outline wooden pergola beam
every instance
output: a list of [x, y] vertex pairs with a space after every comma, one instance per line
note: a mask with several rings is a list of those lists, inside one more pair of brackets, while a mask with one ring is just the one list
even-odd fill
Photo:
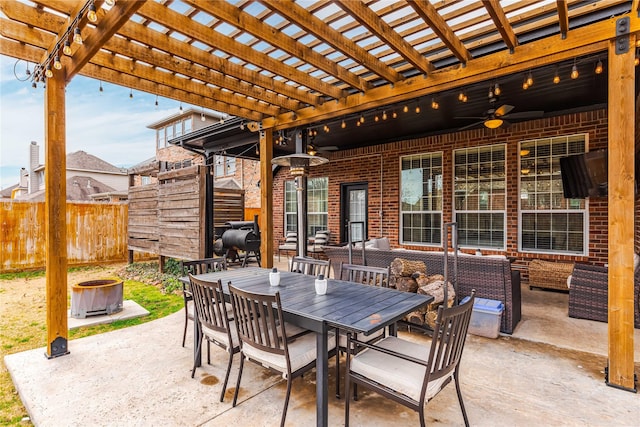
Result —
[[328, 26], [321, 20], [308, 11], [291, 0], [275, 1], [268, 1], [261, 0], [268, 8], [275, 11], [289, 20], [330, 45], [337, 50], [342, 52], [349, 57], [359, 62], [362, 66], [386, 80], [392, 83], [402, 80], [404, 77], [391, 67], [387, 66], [366, 50], [362, 48], [356, 43], [346, 38], [339, 32]]
[[260, 197], [261, 215], [259, 219], [260, 230], [263, 235], [261, 239], [260, 248], [261, 258], [263, 267], [270, 268], [273, 266], [273, 198], [272, 194], [273, 188], [273, 173], [271, 161], [273, 157], [273, 133], [272, 129], [267, 129], [259, 132], [260, 166]]
[[569, 30], [569, 24], [568, 5], [566, 0], [556, 0], [556, 3], [560, 28], [561, 34], [563, 38], [564, 38]]
[[427, 0], [415, 0], [409, 3], [416, 12], [429, 26], [432, 30], [462, 63], [468, 62], [472, 57], [468, 50], [442, 17], [438, 13], [435, 7]]
[[497, 29], [500, 33], [504, 42], [511, 51], [514, 51], [515, 47], [518, 46], [518, 42], [517, 38], [501, 5], [496, 0], [482, 0], [482, 2], [495, 24]]
[[333, 61], [327, 61], [326, 57], [305, 45], [298, 42], [271, 26], [226, 2], [211, 2], [207, 0], [185, 0], [185, 2], [217, 18], [258, 37], [274, 46], [308, 63], [356, 89], [363, 92], [370, 88], [370, 84], [365, 80], [341, 66]]
[[358, 0], [335, 3], [348, 13], [357, 21], [366, 28], [373, 34], [385, 42], [399, 54], [419, 70], [426, 74], [430, 73], [435, 70], [434, 65], [396, 32], [389, 24], [379, 18], [377, 14], [366, 5]]
[[636, 390], [634, 378], [634, 279], [633, 263], [634, 243], [634, 187], [635, 119], [635, 74], [634, 63], [636, 36], [631, 34], [629, 41], [631, 46], [626, 53], [617, 52], [617, 39], [609, 41], [608, 69], [608, 222], [608, 355], [607, 384], [628, 390]]
[[137, 10], [145, 4], [146, 0], [119, 0], [112, 8], [105, 18], [100, 21], [91, 35], [75, 53], [73, 56], [70, 64], [66, 66], [66, 78], [70, 81], [87, 62], [101, 49], [105, 42], [111, 38], [129, 19]]
[[[53, 42], [49, 45], [39, 61], [36, 63], [44, 63], [47, 59], [47, 53], [53, 51], [59, 39], [63, 44], [65, 40], [62, 40], [67, 29], [66, 25], [60, 25], [62, 26], [57, 26], [58, 30], [57, 36], [53, 40]], [[81, 10], [84, 7], [85, 3], [83, 0], [77, 0], [69, 3], [71, 8], [69, 17], [75, 17]], [[82, 29], [86, 25], [87, 19], [85, 16], [78, 24], [78, 28]], [[73, 33], [69, 36], [72, 37]], [[62, 55], [62, 52], [59, 53]]]

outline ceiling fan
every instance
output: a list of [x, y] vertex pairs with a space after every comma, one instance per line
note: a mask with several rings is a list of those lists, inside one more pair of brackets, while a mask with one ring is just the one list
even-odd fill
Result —
[[504, 119], [527, 119], [540, 117], [545, 113], [542, 111], [530, 111], [511, 113], [515, 106], [504, 104], [497, 108], [495, 106], [498, 100], [498, 96], [493, 96], [489, 98], [490, 107], [484, 114], [484, 116], [456, 117], [458, 119], [475, 119], [479, 121], [470, 124], [458, 129], [463, 130], [474, 127], [481, 124], [490, 129], [494, 129], [499, 127], [508, 122]]

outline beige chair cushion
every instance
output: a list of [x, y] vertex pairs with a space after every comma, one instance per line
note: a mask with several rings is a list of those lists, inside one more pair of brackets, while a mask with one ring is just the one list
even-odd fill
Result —
[[[312, 362], [316, 359], [316, 333], [310, 333], [297, 338], [288, 345], [292, 373]], [[285, 357], [280, 355], [261, 350], [252, 346], [247, 343], [243, 343], [242, 350], [246, 357], [267, 367], [279, 371], [285, 379], [287, 370]], [[335, 348], [335, 336], [329, 333], [328, 342], [328, 349], [331, 350]]]
[[[384, 329], [381, 329], [367, 336], [363, 334], [356, 334], [355, 340], [356, 339], [363, 342], [369, 342], [383, 335], [384, 333]], [[347, 344], [347, 340], [346, 333], [340, 330], [338, 340], [338, 346], [341, 348], [346, 348]]]
[[[351, 370], [378, 383], [407, 396], [418, 402], [427, 367], [389, 355], [373, 349], [366, 349], [353, 357], [351, 364]], [[410, 342], [396, 337], [390, 336], [380, 341], [375, 345], [427, 362], [430, 346]], [[427, 401], [437, 394], [448, 377], [444, 377], [428, 383], [426, 397]]]
[[[228, 337], [226, 333], [208, 328], [204, 325], [202, 325], [202, 333], [213, 340], [226, 346], [227, 350], [231, 349], [228, 342]], [[230, 321], [229, 325], [233, 347], [237, 347], [239, 344], [239, 342], [236, 325], [235, 325], [234, 321]]]

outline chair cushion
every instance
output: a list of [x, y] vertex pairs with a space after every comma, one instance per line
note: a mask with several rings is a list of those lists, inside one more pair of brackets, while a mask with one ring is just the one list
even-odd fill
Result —
[[[292, 373], [312, 362], [316, 359], [316, 333], [312, 333], [301, 336], [288, 344], [289, 354]], [[277, 354], [267, 352], [254, 347], [247, 343], [243, 343], [242, 350], [246, 357], [267, 367], [278, 371], [282, 373], [282, 377], [286, 380], [287, 369], [285, 357]], [[329, 333], [328, 342], [328, 349], [331, 350], [335, 348], [335, 336]]]
[[[381, 337], [384, 333], [384, 329], [381, 329], [367, 336], [363, 334], [356, 334], [356, 339], [360, 341], [366, 342], [370, 342], [375, 339]], [[346, 348], [347, 344], [347, 339], [345, 331], [339, 331], [338, 342], [338, 346], [341, 348]]]
[[295, 250], [297, 249], [297, 245], [294, 243], [284, 243], [286, 244], [279, 245], [278, 249], [281, 250]]
[[[350, 370], [391, 389], [407, 396], [418, 402], [427, 367], [374, 350], [369, 348], [362, 351], [352, 358]], [[427, 361], [430, 347], [391, 336], [383, 339], [375, 345], [422, 360]], [[429, 400], [439, 392], [443, 384], [450, 376], [446, 376], [429, 382], [426, 393], [426, 399]]]
[[[213, 340], [224, 345], [228, 351], [229, 348], [228, 337], [226, 333], [208, 328], [204, 325], [202, 325], [202, 331], [203, 335], [208, 337]], [[235, 325], [234, 321], [229, 321], [229, 327], [231, 332], [231, 336], [233, 347], [237, 347], [239, 344], [239, 342], [236, 325]]]

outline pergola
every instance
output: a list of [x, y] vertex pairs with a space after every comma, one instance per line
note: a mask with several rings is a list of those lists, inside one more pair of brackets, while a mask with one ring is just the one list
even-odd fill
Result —
[[[45, 128], [47, 239], [46, 281], [47, 285], [47, 356], [56, 357], [67, 353], [67, 275], [65, 201], [65, 85], [78, 74], [241, 117], [259, 134], [262, 214], [259, 221], [264, 236], [261, 249], [266, 266], [270, 266], [273, 255], [271, 186], [273, 181], [271, 163], [274, 151], [274, 132], [330, 120], [504, 77], [599, 53], [607, 60], [609, 147], [609, 351], [608, 384], [629, 390], [634, 389], [633, 316], [634, 184], [634, 152], [636, 74], [633, 61], [640, 43], [640, 1], [524, 0], [421, 0], [305, 1], [103, 0], [0, 1], [0, 53], [39, 64], [33, 74], [35, 84], [46, 83]], [[82, 45], [72, 40], [77, 32], [83, 39]]]

